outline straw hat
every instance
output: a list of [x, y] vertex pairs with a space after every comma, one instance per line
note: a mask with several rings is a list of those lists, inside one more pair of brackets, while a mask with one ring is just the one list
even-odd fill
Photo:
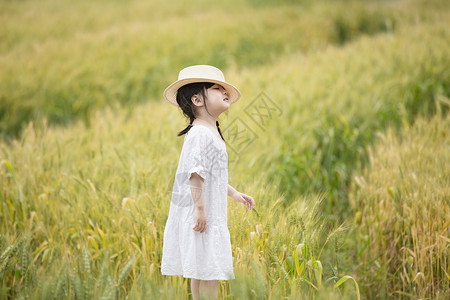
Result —
[[180, 71], [178, 76], [178, 80], [176, 81], [166, 88], [163, 94], [166, 100], [167, 100], [174, 105], [178, 106], [176, 99], [177, 92], [179, 88], [187, 84], [198, 82], [209, 82], [219, 84], [227, 91], [230, 104], [236, 102], [240, 97], [240, 93], [238, 89], [232, 85], [226, 82], [224, 76], [223, 72], [219, 69], [215, 67], [208, 65], [195, 65], [184, 68]]

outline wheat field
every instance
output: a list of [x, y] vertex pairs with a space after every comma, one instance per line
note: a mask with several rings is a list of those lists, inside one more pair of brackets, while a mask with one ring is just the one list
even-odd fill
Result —
[[257, 205], [251, 210], [229, 198], [228, 219], [236, 279], [219, 283], [219, 299], [445, 299], [450, 292], [450, 146], [449, 142], [450, 72], [450, 5], [444, 0], [420, 1], [292, 0], [274, 1], [236, 0], [211, 3], [207, 1], [159, 3], [155, 1], [79, 1], [75, 3], [48, 0], [40, 1], [0, 1], [0, 151], [0, 299], [191, 299], [190, 282], [181, 276], [162, 276], [160, 272], [164, 226], [168, 215], [172, 185], [183, 141], [175, 135], [188, 124], [179, 110], [162, 99], [162, 90], [175, 79], [180, 68], [194, 64], [211, 64], [223, 69], [227, 80], [239, 88], [243, 97], [219, 118], [229, 154], [229, 184], [254, 198]]

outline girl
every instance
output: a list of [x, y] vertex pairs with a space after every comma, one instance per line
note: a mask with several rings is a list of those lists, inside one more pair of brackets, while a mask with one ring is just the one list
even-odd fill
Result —
[[190, 119], [189, 125], [183, 130], [179, 132], [178, 137], [186, 133], [174, 182], [168, 218], [165, 226], [161, 269], [162, 275], [181, 275], [185, 278], [191, 278], [191, 289], [194, 300], [204, 295], [212, 299], [218, 299], [218, 280], [234, 279], [232, 256], [229, 231], [227, 225], [227, 195], [232, 197], [235, 201], [245, 204], [250, 210], [256, 205], [253, 198], [236, 190], [228, 184], [228, 159], [225, 143], [217, 120], [220, 114], [225, 111], [240, 98], [240, 92], [232, 85], [227, 83], [222, 72], [215, 67], [204, 65], [196, 65], [181, 70], [177, 80], [164, 91], [164, 98], [174, 105], [180, 107], [184, 115]]

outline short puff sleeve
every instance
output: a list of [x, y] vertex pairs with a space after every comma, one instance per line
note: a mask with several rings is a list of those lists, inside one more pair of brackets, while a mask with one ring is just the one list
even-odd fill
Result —
[[206, 128], [194, 128], [194, 127], [189, 130], [185, 139], [184, 150], [185, 171], [187, 172], [188, 179], [192, 178], [191, 177], [192, 173], [196, 173], [204, 179], [206, 179], [211, 170], [211, 166], [212, 162], [208, 154], [209, 153], [208, 149], [212, 146], [211, 136], [207, 134], [204, 130], [210, 130]]

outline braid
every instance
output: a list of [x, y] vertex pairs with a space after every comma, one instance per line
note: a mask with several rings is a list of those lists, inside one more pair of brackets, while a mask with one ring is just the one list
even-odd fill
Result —
[[180, 136], [187, 133], [192, 127], [192, 124], [195, 118], [190, 118], [190, 122], [187, 127], [178, 133], [177, 136]]
[[219, 126], [219, 122], [217, 120], [216, 122], [216, 126], [221, 137], [224, 141], [225, 141], [222, 134]]

